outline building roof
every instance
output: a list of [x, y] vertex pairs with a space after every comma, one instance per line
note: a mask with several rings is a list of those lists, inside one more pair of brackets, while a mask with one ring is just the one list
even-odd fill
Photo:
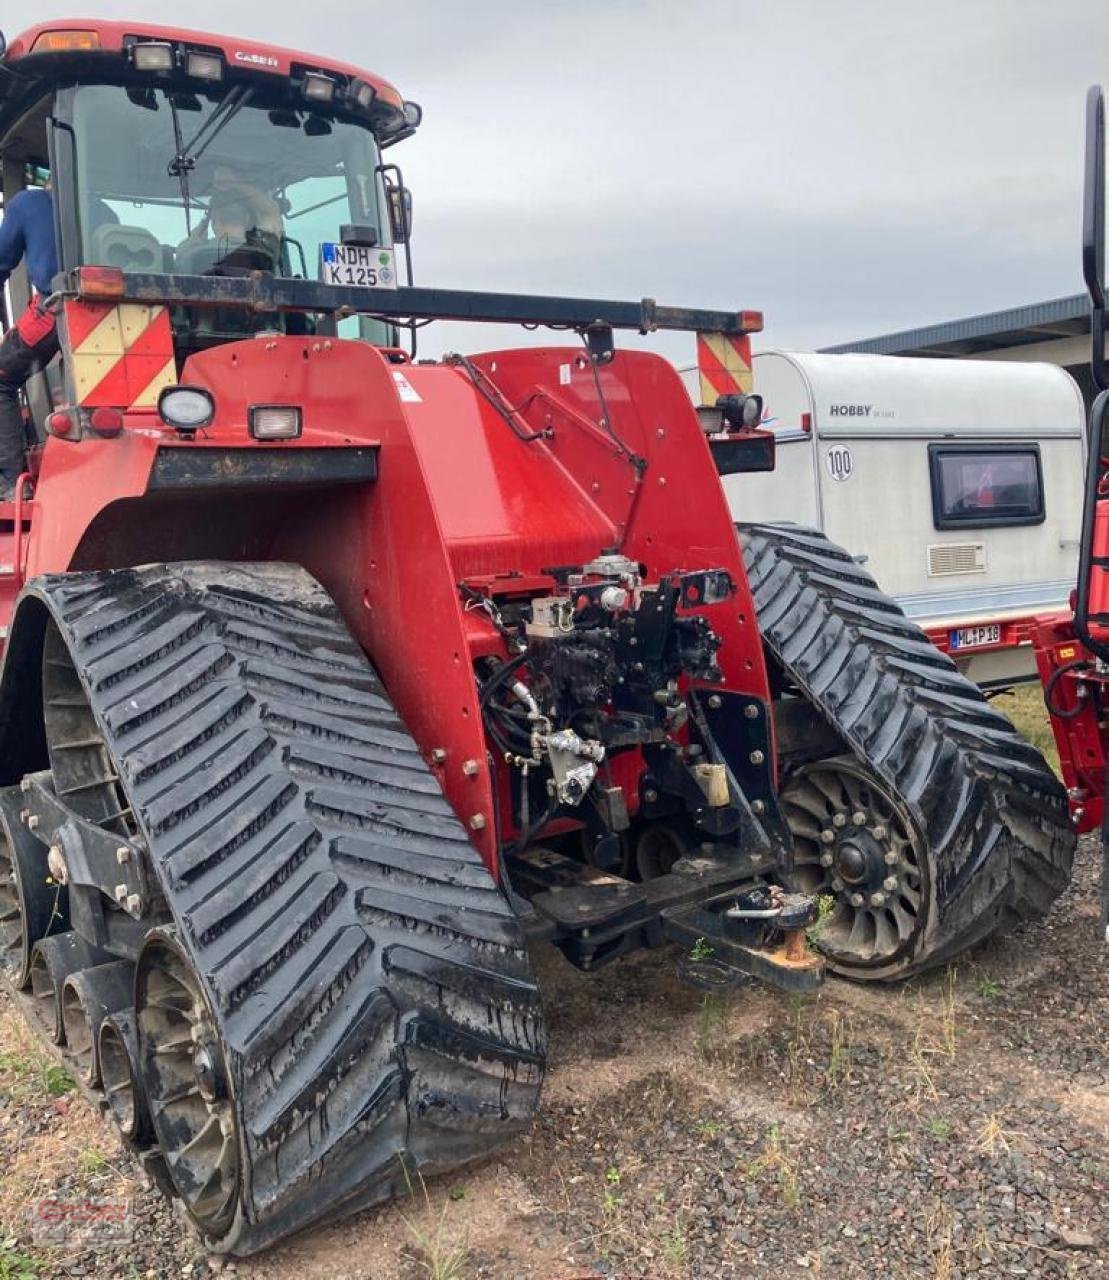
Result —
[[1059, 338], [1084, 335], [1090, 333], [1089, 300], [1085, 293], [1044, 302], [822, 348], [825, 353], [859, 353], [943, 357], [961, 357], [1001, 348], [1023, 346]]

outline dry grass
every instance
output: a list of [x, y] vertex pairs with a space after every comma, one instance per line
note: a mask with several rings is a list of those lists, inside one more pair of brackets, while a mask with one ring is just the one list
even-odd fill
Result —
[[998, 1153], [1007, 1154], [1011, 1148], [1011, 1139], [1015, 1136], [1003, 1127], [997, 1112], [990, 1114], [977, 1133], [974, 1144], [974, 1149], [980, 1153], [991, 1157]]
[[[139, 1189], [119, 1153], [119, 1140], [90, 1105], [61, 1078], [61, 1069], [6, 998], [0, 998], [0, 1091], [20, 1104], [0, 1113], [0, 1148], [5, 1156], [0, 1171], [0, 1238], [19, 1242], [18, 1247], [33, 1256], [35, 1252], [25, 1243], [30, 1237], [29, 1210], [68, 1179], [66, 1194], [120, 1200], [131, 1198]], [[24, 1118], [33, 1119], [34, 1127], [26, 1126]]]
[[1004, 694], [993, 699], [993, 704], [1010, 719], [1021, 734], [1040, 751], [1058, 775], [1060, 771], [1059, 760], [1048, 714], [1044, 705], [1041, 685], [1036, 683], [1019, 685], [1011, 694]]
[[[416, 1172], [424, 1207], [418, 1217], [400, 1213], [401, 1218], [412, 1239], [413, 1245], [413, 1260], [421, 1269], [427, 1280], [463, 1280], [470, 1257], [470, 1245], [465, 1235], [460, 1236], [453, 1224], [447, 1221], [448, 1208], [452, 1198], [449, 1194], [436, 1214], [427, 1185], [422, 1175]], [[410, 1194], [416, 1199], [416, 1192], [405, 1166], [404, 1173]]]
[[797, 1168], [777, 1125], [772, 1125], [767, 1132], [761, 1154], [749, 1170], [749, 1176], [758, 1180], [768, 1175], [776, 1183], [783, 1205], [789, 1209], [797, 1208], [800, 1202], [800, 1192]]

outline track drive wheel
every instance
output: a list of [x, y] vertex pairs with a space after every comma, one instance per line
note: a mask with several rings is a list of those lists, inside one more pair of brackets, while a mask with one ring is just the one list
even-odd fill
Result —
[[911, 953], [932, 909], [930, 864], [918, 830], [877, 778], [851, 757], [840, 757], [806, 766], [789, 778], [779, 800], [794, 837], [795, 876], [800, 892], [833, 898], [835, 905], [819, 927], [818, 946], [832, 964], [846, 973], [862, 965], [888, 965]]
[[781, 762], [784, 807], [796, 837], [799, 887], [834, 892], [837, 906], [818, 936], [832, 968], [849, 977], [892, 981], [942, 964], [1001, 930], [1043, 915], [1068, 882], [1076, 840], [1063, 788], [1040, 754], [875, 583], [850, 554], [813, 530], [782, 524], [737, 527], [769, 665], [783, 701], [805, 701], [829, 730], [808, 744], [800, 732], [787, 743]]

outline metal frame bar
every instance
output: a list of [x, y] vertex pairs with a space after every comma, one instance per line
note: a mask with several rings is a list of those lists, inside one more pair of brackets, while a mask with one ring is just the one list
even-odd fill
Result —
[[[658, 330], [716, 331], [737, 335], [757, 331], [760, 326], [745, 325], [744, 317], [753, 313], [661, 306], [651, 298], [635, 302], [454, 290], [407, 286], [391, 290], [336, 285], [257, 273], [248, 278], [124, 272], [121, 295], [111, 300], [120, 302], [207, 307], [241, 307], [260, 312], [302, 311], [329, 314], [362, 314], [397, 320], [446, 320], [567, 327], [576, 330], [596, 327], [647, 332]], [[80, 270], [55, 278], [55, 291], [81, 297]], [[95, 300], [108, 301], [101, 293]]]

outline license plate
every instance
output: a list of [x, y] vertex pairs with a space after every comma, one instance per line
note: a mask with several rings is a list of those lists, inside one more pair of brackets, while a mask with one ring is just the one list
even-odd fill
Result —
[[394, 252], [391, 248], [363, 246], [326, 242], [320, 245], [320, 278], [322, 282], [331, 285], [353, 286], [380, 289], [397, 289]]
[[999, 643], [1001, 638], [1000, 624], [990, 624], [952, 630], [950, 640], [950, 646], [952, 650], [957, 650]]

